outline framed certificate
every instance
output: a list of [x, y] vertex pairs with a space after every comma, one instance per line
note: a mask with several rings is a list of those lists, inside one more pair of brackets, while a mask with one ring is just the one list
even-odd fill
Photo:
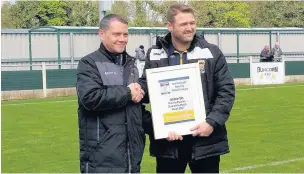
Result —
[[151, 109], [155, 139], [162, 139], [168, 137], [168, 132], [174, 132], [180, 135], [187, 135], [192, 133], [190, 129], [199, 123], [204, 122], [206, 118], [202, 84], [200, 71], [198, 63], [172, 66], [150, 69], [146, 70], [148, 89], [151, 106]]

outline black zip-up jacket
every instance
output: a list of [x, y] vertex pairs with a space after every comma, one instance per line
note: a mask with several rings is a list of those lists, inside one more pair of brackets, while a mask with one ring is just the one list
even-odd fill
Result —
[[144, 149], [145, 141], [145, 137], [142, 125], [142, 109], [140, 103], [136, 104], [131, 100], [131, 92], [127, 85], [138, 80], [138, 72], [134, 63], [135, 59], [126, 54], [125, 52], [119, 55], [113, 55], [104, 49], [103, 43], [100, 48], [96, 51], [82, 58], [78, 64], [77, 75], [77, 82], [76, 86], [77, 90], [79, 109], [78, 107], [79, 129], [80, 153], [80, 169], [82, 173], [113, 173], [140, 172], [140, 166]]
[[[193, 137], [192, 160], [196, 160], [213, 156], [221, 155], [229, 152], [227, 133], [225, 123], [227, 121], [235, 99], [235, 88], [233, 79], [228, 69], [228, 66], [224, 56], [220, 49], [215, 45], [209, 43], [201, 36], [196, 36], [195, 35], [190, 47], [187, 52], [187, 63], [191, 63], [200, 62], [201, 75], [206, 113], [206, 122], [215, 128], [213, 132], [209, 137]], [[173, 60], [169, 56], [168, 49], [171, 42], [171, 35], [170, 33], [164, 37], [157, 38], [156, 45], [149, 49], [147, 53], [145, 68], [146, 69], [169, 66]], [[179, 141], [170, 142], [165, 139], [157, 140], [154, 139], [152, 125], [147, 131], [150, 136], [150, 154], [155, 157], [174, 158], [178, 158], [178, 150], [177, 150]], [[145, 102], [148, 102], [148, 92], [145, 72], [139, 81], [139, 82], [146, 93], [145, 97]]]

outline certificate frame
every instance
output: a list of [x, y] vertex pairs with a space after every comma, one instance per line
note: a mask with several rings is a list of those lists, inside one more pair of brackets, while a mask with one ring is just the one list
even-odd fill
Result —
[[146, 70], [149, 97], [150, 99], [152, 119], [153, 122], [154, 138], [159, 139], [167, 138], [169, 132], [174, 132], [180, 135], [188, 135], [193, 133], [189, 129], [200, 123], [205, 121], [206, 116], [202, 83], [199, 63], [191, 63], [189, 64], [171, 66], [149, 69]]

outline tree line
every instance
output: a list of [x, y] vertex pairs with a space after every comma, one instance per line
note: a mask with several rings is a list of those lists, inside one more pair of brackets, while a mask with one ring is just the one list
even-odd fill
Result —
[[[113, 1], [112, 9], [106, 13], [114, 13], [119, 14], [124, 17], [129, 21], [129, 26], [136, 27], [164, 27], [166, 23], [166, 11], [169, 6], [177, 2], [186, 3], [195, 9], [197, 17], [197, 26], [206, 28], [223, 27], [235, 28], [238, 27], [244, 28], [259, 27], [304, 27], [304, 1], [250, 1], [246, 2], [238, 1], [191, 1], [187, 0], [181, 1], [165, 1], [138, 0], [134, 1]], [[3, 2], [1, 9], [1, 28], [29, 28], [41, 26], [98, 26], [99, 22], [98, 1], [16, 1], [15, 3]]]

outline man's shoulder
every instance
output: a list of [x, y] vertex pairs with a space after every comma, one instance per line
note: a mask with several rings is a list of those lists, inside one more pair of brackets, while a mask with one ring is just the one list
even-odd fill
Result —
[[94, 51], [86, 55], [80, 59], [80, 61], [89, 62], [95, 62], [96, 60], [100, 60], [99, 61], [103, 59], [100, 59], [104, 56], [99, 50], [95, 50], [97, 51]]
[[154, 45], [148, 49], [147, 52], [147, 58], [150, 60], [159, 60], [165, 58], [169, 57], [168, 56], [166, 52], [163, 48], [156, 45]]
[[212, 57], [216, 58], [220, 56], [222, 53], [222, 52], [218, 46], [214, 44], [208, 42], [204, 39], [199, 39], [197, 45], [196, 43], [196, 48], [197, 46], [200, 50], [200, 52], [204, 53], [202, 52], [206, 53], [210, 51], [210, 52], [213, 56]]
[[203, 38], [199, 37], [197, 39], [201, 48], [208, 48], [214, 50], [220, 50], [218, 46], [214, 44], [210, 43]]
[[151, 50], [158, 50], [162, 49], [162, 48], [156, 45], [152, 45], [147, 51], [147, 52], [151, 52]]

